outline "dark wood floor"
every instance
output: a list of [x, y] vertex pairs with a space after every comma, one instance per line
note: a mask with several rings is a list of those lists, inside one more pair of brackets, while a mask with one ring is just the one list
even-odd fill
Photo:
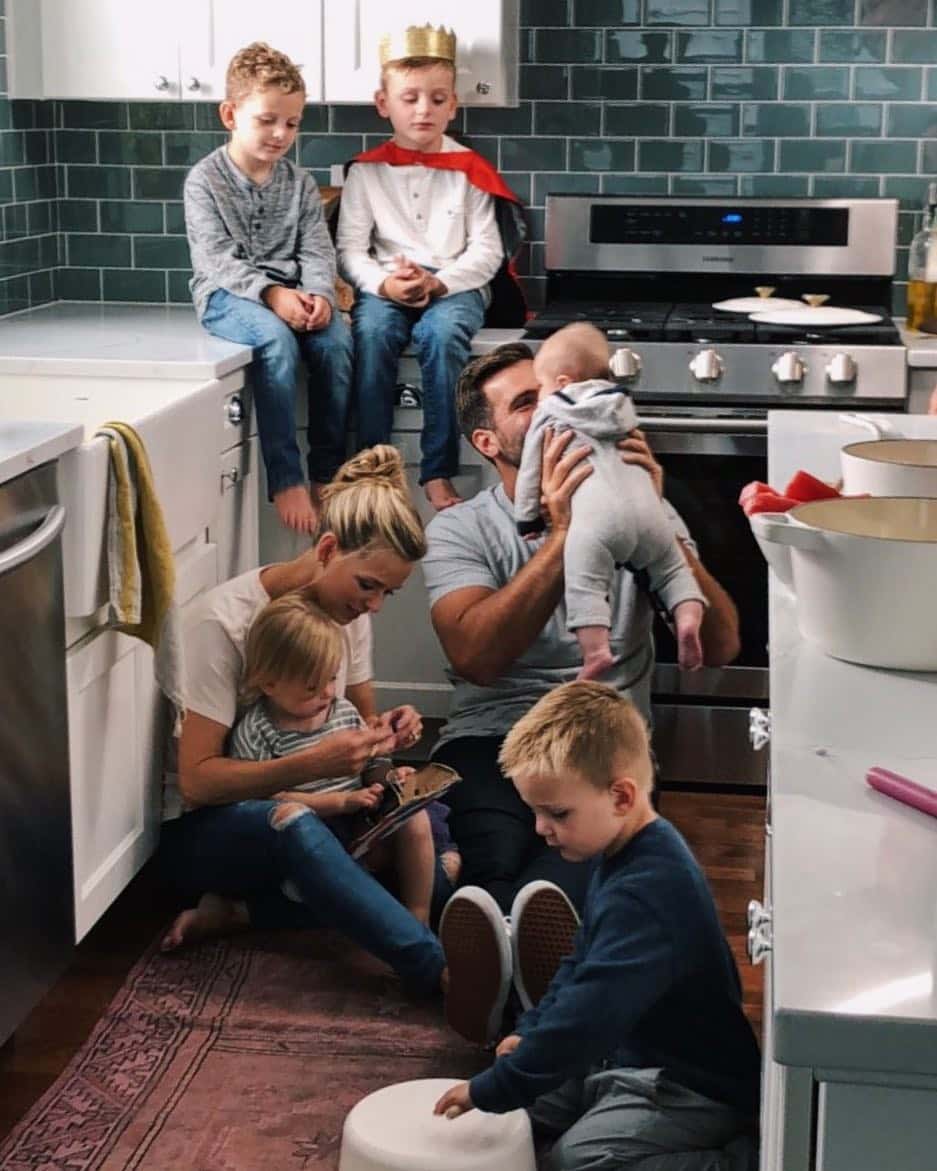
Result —
[[[76, 950], [74, 961], [64, 976], [23, 1023], [14, 1037], [0, 1051], [0, 1139], [50, 1085], [82, 1044], [123, 981], [128, 971], [172, 915], [174, 909], [161, 891], [151, 867], [142, 872]], [[746, 910], [749, 899], [762, 897], [764, 800], [758, 796], [664, 792], [660, 810], [682, 831], [705, 868], [741, 973], [746, 1011], [759, 1033], [761, 1024], [761, 969], [752, 968], [745, 955]]]

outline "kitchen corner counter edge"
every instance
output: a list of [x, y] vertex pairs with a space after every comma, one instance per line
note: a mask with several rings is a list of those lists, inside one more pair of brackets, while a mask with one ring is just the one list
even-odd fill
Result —
[[81, 443], [84, 436], [84, 428], [77, 424], [26, 420], [13, 422], [0, 422], [0, 486], [33, 469], [58, 458]]

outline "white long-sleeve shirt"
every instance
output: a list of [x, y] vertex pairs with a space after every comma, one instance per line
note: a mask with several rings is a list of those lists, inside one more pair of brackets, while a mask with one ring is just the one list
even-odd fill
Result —
[[[394, 166], [384, 163], [362, 163], [351, 166], [342, 191], [337, 238], [338, 264], [342, 277], [356, 288], [375, 295], [386, 276], [395, 269], [394, 257], [400, 254], [423, 267], [434, 269], [451, 294], [484, 288], [495, 274], [504, 256], [492, 197], [471, 185], [464, 173], [417, 165]], [[441, 149], [445, 152], [467, 149], [446, 136]]]

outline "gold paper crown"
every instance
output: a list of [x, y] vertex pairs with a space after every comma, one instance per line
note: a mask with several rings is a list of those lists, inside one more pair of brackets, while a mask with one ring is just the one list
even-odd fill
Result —
[[403, 31], [384, 35], [379, 42], [379, 56], [381, 67], [389, 62], [413, 57], [430, 57], [455, 62], [456, 52], [456, 37], [454, 31], [445, 29], [441, 24], [437, 29], [428, 23], [424, 26], [411, 25]]

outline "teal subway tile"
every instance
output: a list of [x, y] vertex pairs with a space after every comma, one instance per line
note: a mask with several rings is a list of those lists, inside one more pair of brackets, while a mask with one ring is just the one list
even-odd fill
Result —
[[13, 120], [12, 116], [15, 103], [10, 102], [8, 99], [0, 94], [0, 130], [5, 130], [13, 128]]
[[783, 0], [714, 0], [714, 25], [736, 25], [741, 27], [774, 26], [783, 24]]
[[[21, 311], [30, 307], [30, 298], [29, 281], [27, 276], [0, 280], [0, 316]], [[6, 267], [0, 258], [0, 277], [5, 275]], [[2, 256], [2, 246], [0, 246], [0, 256]], [[5, 90], [5, 77], [3, 87]]]
[[933, 179], [937, 169], [937, 141], [929, 139], [923, 143], [922, 154], [922, 164], [921, 168], [926, 175]]
[[907, 284], [895, 282], [892, 286], [891, 312], [893, 316], [899, 317], [903, 317], [907, 315], [907, 306], [908, 302], [907, 297], [908, 288]]
[[102, 270], [102, 292], [104, 301], [149, 302], [163, 302], [166, 298], [166, 271], [149, 271], [138, 269], [106, 269]]
[[784, 70], [783, 97], [790, 100], [826, 100], [847, 99], [849, 95], [849, 71], [847, 67], [823, 66], [819, 67], [791, 67]]
[[649, 25], [705, 25], [709, 23], [710, 15], [710, 0], [646, 0], [645, 22]]
[[[305, 107], [300, 133], [322, 133], [330, 131], [334, 133], [387, 133], [390, 123], [379, 115], [374, 105], [365, 106], [346, 106], [316, 107], [309, 106]], [[315, 119], [309, 116], [310, 110], [316, 114]]]
[[67, 237], [67, 252], [69, 265], [76, 267], [96, 267], [103, 266], [130, 267], [132, 257], [131, 240], [130, 236], [70, 234]]
[[54, 299], [53, 284], [53, 269], [43, 272], [32, 273], [28, 275], [30, 304], [34, 306], [46, 303]]
[[743, 34], [741, 30], [724, 29], [686, 32], [678, 32], [676, 36], [676, 61], [686, 63], [724, 63], [741, 61], [742, 55]]
[[930, 176], [885, 176], [882, 193], [884, 197], [898, 199], [901, 209], [907, 211], [919, 211], [922, 207], [927, 195]]
[[892, 101], [916, 101], [920, 99], [922, 86], [922, 69], [913, 67], [892, 67], [858, 66], [854, 70], [854, 96], [859, 99], [868, 99]]
[[27, 204], [9, 204], [2, 208], [2, 216], [0, 222], [2, 222], [3, 236], [5, 240], [29, 236]]
[[920, 225], [920, 216], [914, 213], [909, 213], [901, 212], [898, 217], [897, 244], [905, 246], [909, 245]]
[[101, 232], [148, 233], [162, 234], [164, 228], [163, 215], [163, 204], [154, 202], [130, 201], [102, 201], [100, 205]]
[[665, 104], [630, 103], [622, 105], [606, 104], [605, 109], [605, 132], [612, 136], [666, 136], [670, 129], [670, 106]]
[[896, 251], [896, 257], [895, 272], [894, 276], [896, 281], [907, 281], [908, 277], [908, 259], [909, 253], [907, 249], [899, 248]]
[[570, 169], [578, 171], [632, 171], [635, 167], [635, 143], [629, 140], [585, 140], [570, 142]]
[[[528, 135], [532, 133], [552, 133], [543, 129], [533, 130], [533, 104], [529, 102], [522, 102], [515, 108], [470, 109], [466, 111], [466, 119], [467, 129], [470, 134], [495, 135]], [[538, 103], [538, 111], [544, 103]], [[566, 103], [554, 103], [558, 106]]]
[[703, 168], [704, 145], [700, 140], [686, 141], [671, 140], [646, 140], [638, 143], [638, 165], [636, 169], [640, 171], [691, 172], [700, 172]]
[[56, 230], [56, 225], [52, 213], [54, 205], [49, 201], [42, 201], [19, 206], [25, 206], [27, 210], [27, 229], [30, 235], [41, 235]]
[[191, 266], [191, 261], [188, 244], [186, 237], [160, 236], [139, 236], [133, 240], [133, 267], [138, 268], [187, 268]]
[[[16, 198], [32, 198], [32, 195], [20, 197], [14, 196], [14, 173], [11, 169], [0, 170], [0, 203], [12, 202]], [[22, 174], [26, 169], [16, 172], [17, 175]]]
[[526, 209], [525, 216], [529, 233], [529, 239], [532, 241], [543, 241], [545, 237], [545, 209], [527, 207]]
[[529, 206], [531, 202], [532, 176], [529, 172], [502, 172], [502, 177], [509, 188], [516, 194], [523, 205]]
[[61, 193], [69, 198], [129, 198], [131, 193], [131, 172], [127, 167], [109, 166], [87, 166], [73, 165], [66, 168], [67, 191]]
[[134, 198], [160, 200], [165, 199], [178, 200], [182, 198], [183, 184], [187, 172], [186, 168], [133, 168], [133, 190]]
[[881, 135], [883, 115], [882, 105], [877, 104], [854, 103], [832, 103], [819, 105], [817, 109], [816, 136], [821, 137], [877, 137]]
[[39, 103], [28, 100], [14, 100], [9, 102], [3, 101], [7, 108], [8, 114], [6, 121], [10, 128], [26, 130], [36, 129], [36, 114]]
[[[570, 70], [566, 65], [521, 65], [519, 72], [519, 95], [522, 99], [563, 99], [568, 95]], [[586, 97], [599, 95], [581, 94], [576, 96]]]
[[666, 32], [628, 31], [611, 31], [606, 34], [605, 43], [605, 52], [606, 60], [611, 63], [624, 62], [634, 62], [645, 64], [664, 63], [672, 60], [672, 35]]
[[12, 166], [23, 165], [26, 160], [24, 136], [24, 131], [8, 131], [0, 133], [0, 166]]
[[170, 270], [166, 273], [168, 301], [172, 303], [183, 304], [190, 304], [192, 299], [189, 284], [192, 275], [191, 271]]
[[500, 143], [500, 165], [503, 170], [532, 171], [540, 169], [554, 171], [563, 169], [566, 164], [566, 139], [549, 137], [529, 138], [501, 138]]
[[737, 104], [703, 105], [686, 104], [675, 106], [673, 133], [675, 137], [735, 137], [739, 132], [739, 108]]
[[538, 102], [534, 108], [534, 133], [541, 135], [584, 135], [589, 136], [601, 134], [602, 106], [597, 103], [575, 102]]
[[810, 108], [806, 105], [784, 103], [756, 104], [745, 104], [742, 125], [742, 134], [758, 137], [800, 137], [810, 135]]
[[713, 67], [711, 71], [710, 96], [713, 100], [770, 100], [778, 97], [778, 69], [774, 67]]
[[671, 181], [671, 194], [676, 195], [682, 195], [692, 197], [733, 197], [737, 195], [737, 179], [733, 177], [716, 178], [700, 176], [694, 177], [675, 175]]
[[64, 199], [58, 201], [58, 216], [59, 230], [65, 232], [95, 232], [99, 230], [98, 211], [98, 202], [91, 200], [76, 200]]
[[98, 133], [98, 140], [101, 163], [107, 163], [152, 166], [158, 166], [163, 163], [162, 146], [162, 135], [158, 133], [103, 132]]
[[855, 64], [885, 61], [886, 55], [887, 34], [883, 31], [872, 30], [850, 31], [833, 29], [819, 31], [819, 61], [824, 62], [841, 62], [849, 64]]
[[[135, 102], [128, 107], [130, 128], [136, 130], [167, 130], [182, 131], [195, 129], [195, 104], [186, 102]], [[213, 109], [218, 123], [217, 105]]]
[[611, 173], [601, 175], [601, 191], [605, 194], [644, 196], [666, 195], [668, 191], [668, 177], [664, 175], [646, 175]]
[[859, 0], [858, 23], [864, 25], [878, 25], [887, 27], [902, 26], [923, 26], [927, 24], [928, 0]]
[[552, 29], [538, 29], [534, 31], [534, 61], [544, 64], [555, 62], [574, 63], [587, 63], [602, 61], [602, 30], [578, 29]]
[[302, 167], [328, 167], [333, 164], [343, 163], [362, 151], [362, 137], [357, 135], [338, 135], [304, 136], [299, 138], [299, 162]]
[[219, 112], [219, 107], [217, 103], [186, 103], [187, 107], [192, 109], [194, 113], [194, 130], [217, 131], [223, 129]]
[[68, 129], [126, 129], [128, 125], [128, 108], [125, 103], [82, 101], [70, 101], [61, 103], [61, 127]]
[[[300, 126], [300, 133], [327, 133], [330, 128], [330, 119], [339, 109], [346, 110], [354, 109], [363, 110], [372, 115], [374, 119], [368, 128], [368, 132], [373, 131], [379, 122], [381, 131], [386, 134], [388, 129], [388, 122], [380, 118], [373, 104], [360, 107], [331, 107], [319, 104], [308, 104], [304, 106]], [[196, 129], [217, 129], [217, 126], [197, 126]], [[337, 126], [331, 128], [338, 130]]]
[[101, 279], [99, 270], [64, 267], [55, 270], [53, 282], [56, 297], [63, 300], [96, 301], [101, 299]]
[[773, 171], [775, 162], [775, 139], [741, 139], [733, 141], [710, 141], [709, 146], [709, 155], [708, 170], [724, 172], [760, 172]]
[[616, 66], [614, 67], [573, 67], [572, 72], [572, 98], [577, 99], [597, 99], [615, 101], [624, 101], [636, 98], [638, 72], [636, 67]]
[[599, 189], [599, 181], [596, 174], [561, 172], [537, 174], [533, 175], [533, 184], [532, 205], [543, 207], [547, 194], [588, 194], [597, 193]]
[[871, 172], [876, 173], [914, 173], [916, 169], [917, 143], [912, 141], [889, 141], [867, 142], [856, 141], [852, 144], [851, 149], [849, 171], [855, 173]]
[[618, 25], [626, 25], [641, 24], [641, 0], [573, 0], [573, 24], [577, 26], [588, 26], [611, 27]]
[[796, 198], [807, 196], [809, 189], [809, 180], [807, 176], [784, 174], [744, 175], [739, 175], [739, 195], [751, 197]]
[[537, 26], [558, 26], [565, 27], [568, 23], [569, 17], [567, 0], [522, 0], [520, 12], [520, 27]]
[[76, 131], [60, 130], [54, 132], [54, 146], [56, 160], [61, 163], [88, 163], [92, 164], [98, 162], [96, 135], [94, 131]]
[[871, 198], [878, 197], [880, 184], [878, 177], [853, 176], [842, 175], [829, 176], [818, 175], [813, 178], [813, 195], [819, 198]]
[[520, 64], [529, 63], [536, 60], [537, 58], [534, 48], [534, 39], [536, 30], [532, 29], [520, 29], [518, 39], [518, 58]]
[[791, 139], [782, 141], [779, 145], [779, 170], [783, 172], [801, 172], [812, 173], [844, 171], [846, 162], [846, 141], [806, 139], [797, 140]]
[[788, 23], [793, 26], [802, 25], [817, 25], [821, 26], [840, 25], [852, 25], [854, 21], [854, 5], [852, 0], [789, 0]]
[[748, 30], [746, 37], [747, 49], [747, 61], [751, 63], [797, 63], [813, 61], [816, 35], [812, 29], [777, 29], [759, 30]]
[[707, 76], [705, 67], [660, 68], [650, 67], [641, 69], [640, 94], [643, 99], [670, 101], [703, 101], [706, 97]]
[[920, 31], [922, 30], [897, 30], [893, 32], [891, 59], [895, 63], [918, 64], [933, 64], [937, 59], [937, 30]]
[[925, 104], [909, 104], [888, 106], [886, 136], [892, 138], [931, 138], [937, 136], [937, 105]]
[[24, 136], [24, 153], [25, 161], [29, 164], [42, 165], [54, 161], [51, 146], [51, 132], [43, 131], [25, 131]]
[[56, 114], [57, 104], [50, 100], [33, 102], [35, 113], [35, 124], [37, 128], [53, 129], [58, 124], [56, 120]]
[[58, 194], [56, 179], [56, 172], [54, 166], [18, 167], [14, 172], [4, 172], [9, 180], [11, 174], [13, 181], [13, 193], [8, 197], [20, 202], [36, 199], [54, 199]]
[[227, 135], [204, 132], [168, 132], [163, 135], [165, 154], [165, 163], [170, 166], [191, 166], [227, 142]]
[[933, 68], [926, 71], [925, 91], [925, 99], [937, 102], [937, 68]]
[[163, 205], [165, 209], [165, 233], [173, 235], [181, 235], [185, 234], [185, 220], [183, 204], [175, 202], [168, 202]]

